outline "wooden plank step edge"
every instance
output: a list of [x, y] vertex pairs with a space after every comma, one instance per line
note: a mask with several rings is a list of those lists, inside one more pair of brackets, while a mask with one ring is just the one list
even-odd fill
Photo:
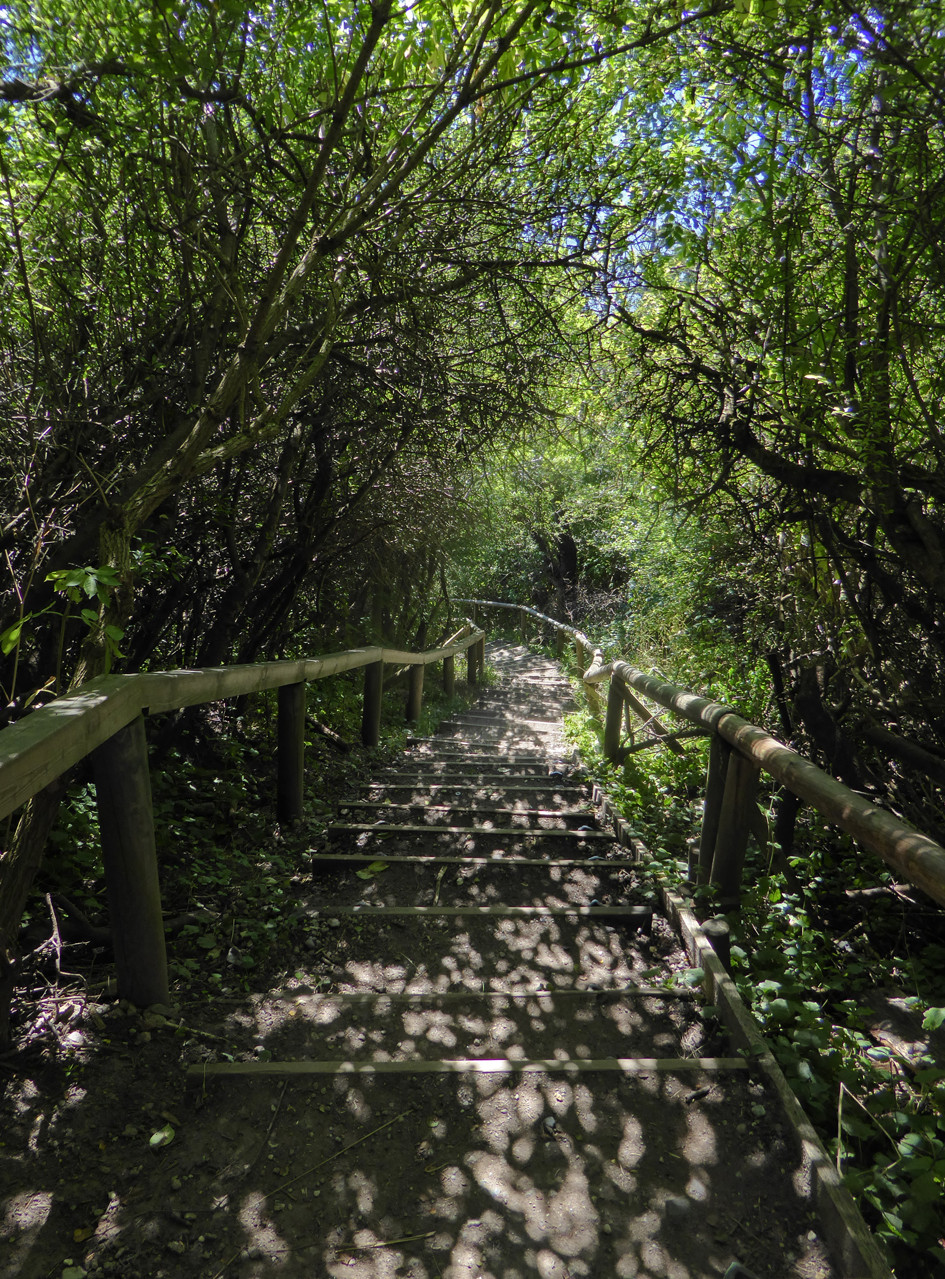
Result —
[[583, 988], [575, 987], [513, 991], [490, 990], [412, 991], [391, 992], [383, 991], [363, 991], [302, 994], [291, 992], [276, 997], [287, 1003], [310, 1002], [368, 1003], [383, 1000], [398, 1002], [460, 1002], [464, 1000], [517, 1000], [575, 998], [586, 1000], [615, 1000], [623, 998], [663, 998], [693, 1000], [702, 996], [701, 989], [690, 987], [666, 988], [642, 984], [630, 984], [625, 986], [605, 988]]
[[[511, 865], [522, 868], [537, 867], [582, 867], [590, 869], [607, 868], [623, 869], [638, 868], [640, 864], [633, 858], [610, 859], [606, 858], [535, 858], [512, 854], [487, 857], [463, 856], [447, 856], [430, 853], [405, 855], [385, 855], [384, 860], [393, 865], [398, 863], [413, 864], [480, 866], [502, 866]], [[325, 864], [372, 863], [378, 859], [377, 853], [365, 854], [330, 854], [314, 852], [309, 854], [310, 861]]]
[[[360, 786], [410, 785], [412, 783], [425, 786], [439, 785], [448, 786], [459, 784], [474, 786], [487, 786], [498, 789], [518, 789], [523, 782], [529, 788], [554, 792], [563, 788], [581, 792], [586, 789], [586, 782], [582, 779], [561, 774], [552, 776], [544, 766], [534, 766], [538, 771], [517, 774], [513, 772], [475, 772], [461, 761], [454, 762], [450, 761], [448, 769], [429, 769], [405, 768], [380, 770], [375, 776], [381, 780], [360, 782]], [[441, 779], [457, 777], [458, 783], [445, 782]]]
[[192, 1065], [186, 1071], [186, 1080], [196, 1082], [204, 1078], [244, 1076], [259, 1078], [269, 1076], [485, 1073], [553, 1073], [616, 1072], [628, 1075], [669, 1074], [677, 1072], [695, 1072], [716, 1073], [747, 1070], [750, 1064], [743, 1058], [710, 1057], [706, 1058], [522, 1058], [488, 1058], [393, 1061], [386, 1060], [359, 1062], [344, 1060], [218, 1062]]
[[[503, 734], [497, 736], [496, 740], [468, 739], [449, 735], [425, 737], [409, 736], [406, 740], [408, 746], [449, 747], [459, 749], [497, 744], [511, 735]], [[549, 752], [542, 747], [530, 744], [522, 743], [522, 749], [513, 752], [520, 755], [539, 756], [546, 758]], [[550, 743], [552, 756], [556, 753], [554, 746], [564, 750], [562, 739], [556, 738]], [[481, 750], [479, 753], [488, 753]]]
[[[559, 779], [553, 778], [546, 785], [538, 785], [537, 781], [530, 779], [510, 782], [506, 773], [488, 774], [482, 776], [495, 776], [505, 784], [500, 785], [498, 781], [494, 784], [488, 782], [478, 786], [472, 781], [422, 781], [418, 784], [411, 781], [358, 781], [357, 786], [359, 790], [417, 790], [420, 784], [428, 790], [525, 790], [530, 794], [535, 793], [539, 794], [562, 789], [558, 785]], [[560, 810], [550, 810], [555, 813]]]
[[618, 918], [646, 923], [651, 920], [654, 913], [652, 907], [636, 906], [572, 906], [558, 907], [534, 906], [337, 906], [314, 907], [306, 913], [312, 918], [324, 916], [367, 917], [402, 916], [411, 917], [516, 918], [559, 918], [573, 916], [584, 918]]
[[598, 841], [615, 842], [612, 833], [596, 830], [587, 831], [558, 829], [501, 827], [469, 827], [426, 824], [422, 825], [406, 824], [395, 824], [374, 825], [367, 823], [331, 823], [324, 833], [329, 836], [337, 834], [369, 833], [383, 837], [422, 834], [447, 834], [470, 837], [482, 837], [548, 838], [555, 839], [568, 838], [583, 841]]
[[367, 800], [337, 801], [336, 808], [340, 811], [354, 809], [373, 809], [382, 812], [428, 812], [432, 813], [469, 812], [477, 815], [526, 817], [531, 818], [584, 818], [588, 823], [594, 820], [593, 815], [578, 811], [568, 813], [553, 809], [519, 809], [491, 805], [477, 808], [461, 804], [431, 804], [419, 802], [378, 805], [377, 801]]

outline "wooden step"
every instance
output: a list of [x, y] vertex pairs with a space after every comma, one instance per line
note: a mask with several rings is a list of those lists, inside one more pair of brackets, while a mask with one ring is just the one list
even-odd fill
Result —
[[[444, 855], [432, 852], [405, 855], [395, 854], [384, 858], [392, 864], [425, 864], [471, 866], [516, 866], [524, 868], [583, 867], [596, 870], [605, 869], [632, 869], [638, 867], [638, 862], [631, 858], [546, 858], [524, 857], [519, 854], [498, 852], [488, 857], [480, 857], [469, 855]], [[378, 860], [377, 854], [345, 853], [330, 854], [310, 853], [310, 859], [315, 864], [345, 866], [351, 864], [372, 863]]]
[[[418, 754], [420, 758], [462, 756], [474, 761], [480, 760], [494, 763], [497, 752], [482, 750], [484, 742], [442, 737], [421, 738], [411, 737], [406, 740], [409, 747], [424, 747]], [[502, 761], [510, 763], [542, 763], [547, 767], [554, 767], [556, 751], [549, 749], [518, 749], [518, 743], [510, 743], [511, 750], [501, 752]], [[495, 742], [495, 746], [503, 746], [503, 742]]]
[[[549, 820], [578, 822], [589, 829], [599, 830], [591, 816], [582, 811], [564, 812], [554, 809], [537, 808], [533, 809], [491, 805], [476, 806], [470, 805], [448, 805], [418, 802], [406, 803], [380, 803], [370, 800], [339, 801], [336, 809], [340, 812], [368, 810], [382, 818], [395, 813], [424, 813], [438, 815], [469, 813], [478, 818], [492, 817], [519, 818], [529, 821]], [[557, 829], [537, 827], [533, 829]]]
[[383, 779], [397, 779], [407, 777], [418, 777], [434, 782], [445, 776], [473, 782], [506, 782], [511, 785], [521, 780], [534, 781], [544, 778], [548, 785], [567, 784], [576, 787], [586, 785], [582, 778], [570, 776], [563, 771], [549, 769], [548, 764], [529, 761], [522, 763], [510, 763], [506, 771], [498, 771], [496, 756], [479, 759], [458, 757], [442, 759], [411, 757], [400, 767], [394, 766], [379, 770], [376, 776]]
[[359, 823], [333, 823], [326, 828], [325, 835], [330, 838], [343, 834], [361, 835], [367, 834], [377, 838], [401, 837], [415, 835], [448, 835], [465, 838], [516, 839], [545, 839], [556, 840], [567, 839], [582, 842], [603, 841], [609, 843], [615, 843], [613, 834], [597, 830], [584, 831], [548, 828], [456, 826], [427, 824], [387, 823], [381, 824]]
[[566, 906], [562, 907], [493, 905], [487, 906], [378, 906], [361, 904], [352, 906], [325, 906], [311, 912], [312, 917], [324, 916], [341, 917], [364, 917], [470, 918], [475, 919], [498, 918], [555, 919], [564, 918], [618, 919], [641, 927], [647, 927], [652, 921], [653, 909], [645, 906]]
[[[486, 790], [494, 793], [539, 795], [556, 794], [561, 789], [554, 778], [548, 785], [530, 779], [521, 782], [503, 785], [487, 783], [483, 785], [467, 782], [448, 782], [438, 781], [430, 783], [426, 788], [431, 794], [443, 792], [458, 793], [469, 793]], [[420, 790], [424, 788], [422, 783], [401, 782], [391, 783], [371, 781], [357, 782], [359, 790], [378, 790], [395, 792]], [[569, 797], [569, 801], [581, 803], [586, 810], [587, 800], [580, 790]], [[568, 811], [555, 809], [550, 812]]]
[[749, 1063], [741, 1057], [621, 1058], [546, 1058], [538, 1059], [505, 1057], [399, 1061], [274, 1061], [216, 1062], [190, 1066], [186, 1077], [194, 1083], [211, 1076], [247, 1076], [257, 1078], [315, 1075], [374, 1074], [540, 1073], [565, 1074], [600, 1072], [614, 1072], [626, 1075], [643, 1075], [697, 1072], [713, 1073], [746, 1071]]

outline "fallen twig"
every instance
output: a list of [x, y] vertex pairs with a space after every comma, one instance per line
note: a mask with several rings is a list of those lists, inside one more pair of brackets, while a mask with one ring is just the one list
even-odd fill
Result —
[[368, 1244], [360, 1244], [352, 1243], [337, 1246], [337, 1252], [370, 1250], [395, 1246], [406, 1243], [431, 1238], [438, 1232], [434, 1231]]
[[267, 1194], [274, 1195], [281, 1193], [294, 1184], [308, 1176], [381, 1131], [403, 1118], [410, 1110], [406, 1110], [339, 1150], [287, 1181], [281, 1184]]

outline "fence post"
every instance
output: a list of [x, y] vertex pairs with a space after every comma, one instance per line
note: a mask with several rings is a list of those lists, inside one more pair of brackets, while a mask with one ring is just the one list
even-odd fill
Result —
[[519, 616], [520, 636], [523, 644], [527, 642], [527, 633], [526, 629], [527, 615], [524, 609], [520, 607], [519, 612]]
[[563, 631], [556, 628], [555, 633], [555, 644], [556, 658], [560, 661], [564, 655], [565, 645], [565, 637]]
[[475, 686], [477, 682], [477, 668], [478, 664], [477, 655], [478, 643], [473, 643], [467, 647], [466, 652], [467, 678], [467, 683], [471, 686]]
[[700, 884], [707, 884], [711, 877], [727, 769], [732, 747], [714, 730], [710, 736], [703, 815], [698, 849], [690, 849], [689, 876], [691, 881]]
[[450, 698], [454, 696], [455, 688], [455, 658], [451, 655], [443, 659], [443, 686], [445, 697]]
[[603, 742], [603, 751], [605, 759], [613, 761], [619, 760], [619, 746], [624, 703], [624, 690], [622, 682], [617, 675], [611, 675], [607, 703]]
[[740, 897], [741, 877], [750, 830], [752, 811], [755, 806], [760, 769], [754, 761], [734, 750], [730, 754], [725, 781], [712, 864], [712, 879], [718, 886], [722, 910], [737, 907]]
[[583, 673], [586, 668], [586, 650], [584, 645], [580, 639], [575, 638], [574, 642], [576, 663], [579, 673]]
[[306, 686], [304, 681], [279, 687], [278, 693], [277, 748], [277, 817], [280, 822], [291, 823], [301, 820], [303, 813], [304, 779], [304, 745]]
[[167, 962], [155, 841], [146, 733], [143, 716], [139, 716], [93, 751], [92, 755], [103, 857], [120, 997], [140, 1006], [170, 1002]]
[[485, 663], [485, 651], [486, 643], [485, 634], [483, 634], [477, 645], [478, 674], [480, 682], [484, 679]]
[[424, 675], [424, 667], [422, 663], [410, 666], [406, 712], [406, 723], [416, 723], [421, 715]]
[[369, 664], [365, 668], [362, 721], [362, 743], [369, 747], [377, 746], [380, 739], [380, 727], [383, 686], [383, 660]]

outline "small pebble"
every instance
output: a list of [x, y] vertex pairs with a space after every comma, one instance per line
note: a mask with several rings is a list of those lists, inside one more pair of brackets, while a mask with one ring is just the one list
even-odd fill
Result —
[[664, 1210], [667, 1220], [672, 1221], [679, 1221], [688, 1217], [692, 1209], [693, 1205], [689, 1199], [681, 1196], [671, 1196], [665, 1201]]

